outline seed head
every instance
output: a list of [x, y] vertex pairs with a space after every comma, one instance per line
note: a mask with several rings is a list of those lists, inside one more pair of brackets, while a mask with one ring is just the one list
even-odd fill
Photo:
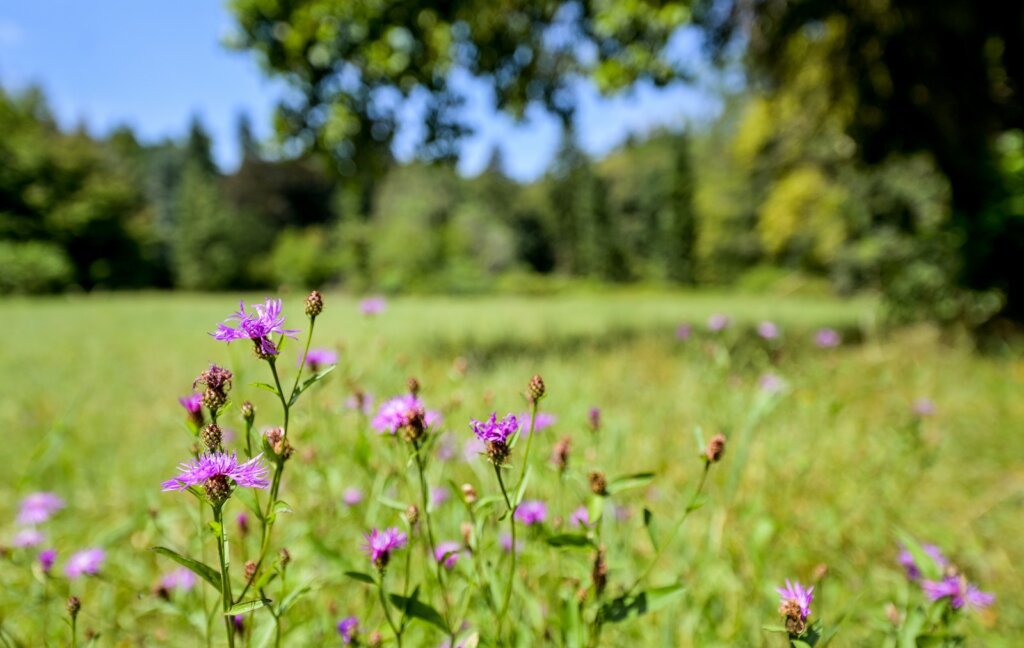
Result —
[[201, 440], [208, 450], [213, 451], [220, 448], [222, 440], [222, 430], [216, 423], [210, 423], [202, 428], [200, 435]]
[[76, 596], [72, 596], [67, 599], [66, 606], [66, 610], [73, 620], [76, 618], [81, 608], [81, 603], [80, 599]]
[[471, 483], [464, 483], [461, 488], [465, 502], [468, 504], [472, 504], [476, 502], [478, 498], [478, 494], [476, 490]]
[[715, 463], [719, 461], [724, 453], [726, 444], [726, 438], [721, 434], [716, 434], [708, 443], [705, 452], [705, 457], [708, 463]]
[[420, 384], [418, 380], [414, 377], [410, 377], [407, 382], [407, 386], [409, 391], [412, 396], [417, 396], [420, 390]]
[[538, 403], [546, 394], [546, 389], [545, 384], [540, 375], [534, 375], [531, 379], [528, 385], [528, 397], [531, 403]]
[[568, 466], [572, 439], [568, 435], [560, 439], [555, 445], [552, 452], [551, 461], [554, 466], [558, 469], [560, 473], [564, 473]]
[[312, 319], [314, 319], [323, 312], [323, 299], [321, 293], [313, 289], [306, 299], [305, 304], [305, 314]]
[[595, 494], [601, 496], [605, 496], [608, 494], [607, 487], [607, 480], [605, 474], [600, 471], [592, 471], [589, 475], [589, 480], [591, 491]]

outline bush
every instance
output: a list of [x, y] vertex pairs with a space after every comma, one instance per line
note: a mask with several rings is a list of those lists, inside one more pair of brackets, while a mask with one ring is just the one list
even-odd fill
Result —
[[9, 241], [0, 241], [0, 294], [17, 293], [37, 294], [59, 291], [71, 285], [73, 273], [71, 262], [61, 248], [52, 243], [33, 241], [21, 243]]

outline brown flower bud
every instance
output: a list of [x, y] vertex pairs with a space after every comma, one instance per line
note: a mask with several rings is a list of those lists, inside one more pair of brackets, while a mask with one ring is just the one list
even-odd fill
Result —
[[241, 413], [244, 420], [251, 426], [253, 422], [255, 417], [255, 409], [253, 405], [250, 401], [245, 401], [241, 407]]
[[560, 439], [555, 445], [552, 452], [551, 461], [554, 466], [558, 469], [560, 473], [564, 473], [568, 466], [572, 439], [568, 435]]
[[285, 566], [291, 562], [291, 558], [290, 553], [287, 549], [282, 547], [279, 551], [279, 557], [281, 565]]
[[592, 471], [589, 475], [589, 482], [591, 490], [594, 494], [601, 496], [605, 496], [608, 494], [607, 489], [607, 480], [604, 473], [600, 471]]
[[595, 556], [592, 571], [592, 579], [597, 597], [602, 594], [607, 584], [607, 576], [608, 568], [605, 558], [606, 552], [606, 548], [602, 545], [598, 550]]
[[68, 613], [72, 618], [72, 619], [76, 618], [81, 608], [81, 603], [80, 599], [76, 596], [72, 596], [67, 599], [66, 605], [66, 609]]
[[228, 499], [231, 495], [232, 489], [225, 475], [215, 475], [206, 480], [204, 487], [205, 492], [210, 501], [215, 505], [219, 505]]
[[244, 567], [244, 574], [245, 580], [248, 584], [252, 581], [256, 574], [257, 569], [257, 565], [254, 561], [250, 560], [245, 562]]
[[527, 395], [530, 402], [535, 403], [541, 400], [546, 395], [546, 387], [544, 382], [540, 375], [534, 375], [529, 382]]
[[885, 613], [887, 618], [893, 626], [899, 626], [901, 622], [901, 614], [896, 605], [890, 602], [885, 605]]
[[468, 483], [464, 483], [461, 488], [465, 502], [469, 504], [472, 504], [476, 502], [478, 498], [477, 492], [473, 485]]
[[411, 395], [417, 396], [420, 390], [420, 384], [415, 377], [410, 377], [407, 381], [407, 387]]
[[209, 451], [217, 450], [221, 445], [222, 439], [222, 430], [216, 423], [210, 423], [202, 428], [200, 432], [200, 439]]
[[418, 508], [415, 504], [410, 504], [406, 511], [406, 518], [410, 525], [410, 526], [414, 526], [418, 523], [420, 512]]
[[716, 434], [708, 443], [705, 453], [706, 460], [710, 463], [715, 463], [719, 461], [724, 453], [726, 444], [726, 439], [724, 435], [720, 434]]
[[323, 309], [323, 299], [321, 293], [313, 289], [306, 299], [305, 304], [305, 314], [312, 319], [320, 315]]
[[374, 630], [368, 635], [367, 640], [367, 644], [369, 648], [378, 648], [382, 645], [383, 641], [383, 637], [380, 631]]
[[822, 580], [828, 573], [828, 566], [823, 563], [819, 563], [814, 569], [812, 573], [812, 581], [816, 583]]
[[460, 530], [464, 543], [465, 547], [472, 547], [472, 542], [474, 534], [474, 528], [472, 523], [467, 521], [460, 524]]

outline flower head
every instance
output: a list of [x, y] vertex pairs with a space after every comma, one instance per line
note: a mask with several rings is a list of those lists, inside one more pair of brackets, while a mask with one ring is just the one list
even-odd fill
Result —
[[447, 569], [452, 569], [456, 563], [459, 557], [458, 551], [462, 548], [459, 543], [451, 541], [446, 541], [438, 544], [435, 551], [435, 560], [441, 563]]
[[348, 645], [352, 643], [355, 638], [359, 623], [357, 618], [353, 616], [348, 616], [337, 623], [337, 630], [342, 640], [343, 644]]
[[97, 573], [106, 556], [105, 551], [99, 548], [91, 548], [74, 553], [69, 559], [65, 567], [65, 574], [70, 579], [75, 579], [84, 574], [93, 575]]
[[571, 513], [570, 518], [570, 523], [575, 526], [587, 528], [591, 526], [589, 519], [589, 514], [586, 506], [580, 506]]
[[781, 392], [786, 386], [785, 380], [775, 373], [769, 372], [761, 375], [758, 382], [760, 390], [768, 394], [773, 394]]
[[183, 408], [188, 412], [191, 417], [201, 412], [202, 400], [202, 394], [194, 393], [178, 399]]
[[[898, 560], [905, 570], [907, 578], [914, 581], [920, 580], [922, 576], [922, 571], [915, 561], [913, 554], [904, 547], [900, 549]], [[921, 548], [935, 563], [940, 569], [946, 567], [950, 564], [948, 560], [942, 553], [938, 546], [931, 544], [922, 544]]]
[[306, 364], [311, 372], [316, 373], [323, 367], [338, 363], [338, 355], [336, 351], [330, 349], [320, 348], [314, 348], [309, 350], [306, 356]]
[[371, 422], [371, 426], [379, 433], [395, 434], [417, 417], [421, 417], [424, 425], [429, 428], [441, 420], [439, 412], [425, 410], [423, 403], [415, 396], [411, 394], [404, 394], [384, 402], [380, 407], [377, 414]]
[[359, 488], [353, 487], [349, 487], [343, 492], [342, 499], [345, 505], [352, 507], [362, 502], [364, 497], [363, 493]]
[[185, 592], [190, 591], [195, 585], [197, 581], [194, 573], [187, 568], [181, 567], [170, 572], [164, 575], [159, 584], [159, 588], [165, 591], [175, 590], [176, 589]]
[[380, 314], [385, 310], [387, 305], [385, 299], [382, 297], [372, 297], [361, 300], [359, 307], [362, 314], [369, 316]]
[[778, 338], [780, 334], [778, 326], [774, 323], [770, 321], [760, 321], [756, 328], [757, 333], [762, 339], [769, 340], [774, 340]]
[[685, 323], [678, 325], [676, 332], [676, 338], [681, 341], [685, 341], [691, 336], [692, 330], [692, 325]]
[[53, 493], [47, 492], [34, 492], [23, 498], [17, 520], [19, 524], [30, 525], [39, 524], [48, 520], [53, 513], [65, 506], [65, 501]]
[[12, 545], [17, 548], [23, 548], [35, 546], [42, 543], [44, 539], [43, 533], [34, 528], [25, 528], [16, 533], [12, 541]]
[[963, 576], [950, 575], [939, 581], [932, 581], [926, 580], [921, 583], [922, 589], [928, 598], [934, 602], [945, 598], [949, 600], [950, 605], [955, 611], [967, 605], [977, 609], [986, 608], [994, 602], [994, 595], [980, 591], [976, 586], [967, 582]]
[[380, 532], [375, 528], [365, 535], [366, 542], [362, 548], [368, 555], [373, 563], [382, 569], [386, 566], [392, 552], [404, 546], [408, 537], [396, 527], [391, 527]]
[[509, 439], [520, 429], [520, 423], [515, 415], [509, 414], [499, 422], [496, 417], [496, 413], [492, 413], [489, 419], [483, 422], [471, 420], [471, 428], [477, 440], [484, 445], [484, 451], [490, 461], [496, 465], [501, 465], [505, 463], [510, 450], [508, 445]]
[[590, 408], [588, 415], [588, 423], [592, 431], [598, 431], [601, 427], [601, 410], [595, 406]]
[[547, 517], [547, 508], [544, 502], [537, 500], [528, 500], [522, 502], [515, 511], [515, 519], [527, 526], [543, 523]]
[[708, 327], [711, 331], [718, 332], [728, 328], [731, 324], [731, 318], [724, 314], [717, 313], [710, 316], [707, 323]]
[[50, 548], [39, 553], [37, 559], [44, 574], [49, 574], [56, 560], [57, 553], [55, 549]]
[[262, 353], [268, 356], [278, 355], [277, 348], [269, 338], [270, 334], [277, 334], [295, 338], [298, 331], [284, 328], [284, 317], [281, 313], [282, 303], [280, 299], [268, 299], [264, 303], [255, 305], [251, 313], [246, 313], [244, 301], [240, 302], [240, 308], [238, 312], [229, 315], [228, 320], [237, 320], [237, 327], [232, 327], [225, 323], [218, 324], [217, 330], [211, 334], [215, 339], [228, 342], [240, 339], [252, 339]]
[[429, 488], [429, 492], [432, 509], [436, 509], [438, 508], [449, 500], [452, 492], [446, 486], [438, 485]]
[[811, 612], [810, 605], [813, 600], [813, 586], [805, 589], [799, 582], [792, 583], [787, 579], [785, 588], [776, 588], [781, 598], [779, 612], [784, 616], [787, 630], [792, 634], [798, 635], [803, 633], [806, 628], [806, 621]]
[[180, 475], [162, 483], [162, 491], [178, 491], [197, 486], [203, 486], [212, 501], [222, 501], [230, 495], [231, 486], [266, 489], [269, 485], [267, 478], [268, 468], [262, 461], [261, 454], [244, 463], [239, 464], [236, 453], [229, 454], [216, 452], [199, 456], [193, 461], [179, 464]]
[[[512, 536], [507, 532], [502, 532], [499, 536], [499, 543], [505, 553], [510, 553], [513, 548]], [[523, 540], [521, 538], [516, 540], [515, 545], [515, 551], [517, 554], [522, 551], [524, 544]]]
[[926, 417], [934, 415], [936, 410], [935, 404], [931, 399], [921, 397], [915, 400], [913, 404], [913, 413], [919, 417]]
[[817, 331], [814, 338], [815, 344], [820, 348], [833, 348], [839, 346], [841, 342], [841, 335], [835, 329], [829, 328], [822, 328]]
[[[539, 432], [553, 425], [557, 422], [557, 417], [551, 414], [544, 412], [539, 412], [535, 415], [533, 428], [535, 432]], [[529, 413], [523, 413], [519, 419], [522, 423], [525, 433], [528, 433], [528, 427], [526, 422], [529, 421], [530, 416]]]

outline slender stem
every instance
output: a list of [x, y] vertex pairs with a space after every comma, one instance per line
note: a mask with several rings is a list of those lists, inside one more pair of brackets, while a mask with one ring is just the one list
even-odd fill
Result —
[[379, 596], [387, 622], [395, 634], [397, 644], [400, 648], [402, 644], [402, 632], [395, 624], [391, 615], [385, 593], [384, 580], [384, 575], [382, 571], [378, 585]]
[[[431, 517], [429, 507], [428, 487], [426, 481], [424, 464], [421, 452], [421, 446], [417, 440], [413, 442], [415, 460], [417, 465], [421, 495], [422, 511], [425, 521], [429, 546], [429, 552], [428, 561], [433, 562], [435, 567], [435, 573], [445, 606], [445, 620], [451, 629], [450, 607], [451, 605], [448, 599], [446, 586], [444, 581], [443, 568], [441, 561], [437, 557], [435, 540], [433, 535]], [[453, 647], [455, 631], [453, 628], [451, 638]]]
[[683, 515], [676, 524], [668, 538], [655, 553], [655, 555], [645, 570], [629, 589], [626, 593], [631, 593], [650, 573], [667, 547], [672, 543], [688, 516], [694, 509], [695, 504], [701, 493], [706, 482], [707, 477], [712, 462], [706, 462], [698, 485], [684, 511]]
[[214, 506], [214, 520], [218, 524], [220, 531], [217, 544], [221, 575], [222, 597], [222, 608], [229, 647], [234, 648], [234, 626], [231, 618], [227, 613], [232, 605], [231, 583], [229, 569], [229, 561], [226, 529], [223, 522], [222, 505]]
[[499, 484], [501, 490], [506, 503], [509, 515], [511, 534], [510, 564], [509, 573], [506, 589], [502, 606], [498, 619], [498, 636], [500, 640], [503, 629], [504, 620], [507, 614], [510, 605], [513, 581], [514, 580], [516, 561], [516, 537], [515, 514], [516, 506], [512, 504], [503, 481], [500, 467], [495, 464], [494, 468]]
[[534, 430], [538, 404], [536, 400], [531, 401], [531, 410], [529, 432], [527, 440], [526, 451], [523, 460], [523, 467], [516, 485], [515, 490], [517, 494], [526, 474], [527, 469], [535, 430]]
[[315, 324], [315, 317], [310, 317], [310, 326], [302, 358], [302, 361], [299, 366], [291, 392], [293, 397], [297, 389], [302, 372], [305, 366]]
[[72, 615], [71, 622], [71, 644], [72, 648], [77, 648], [77, 615]]

